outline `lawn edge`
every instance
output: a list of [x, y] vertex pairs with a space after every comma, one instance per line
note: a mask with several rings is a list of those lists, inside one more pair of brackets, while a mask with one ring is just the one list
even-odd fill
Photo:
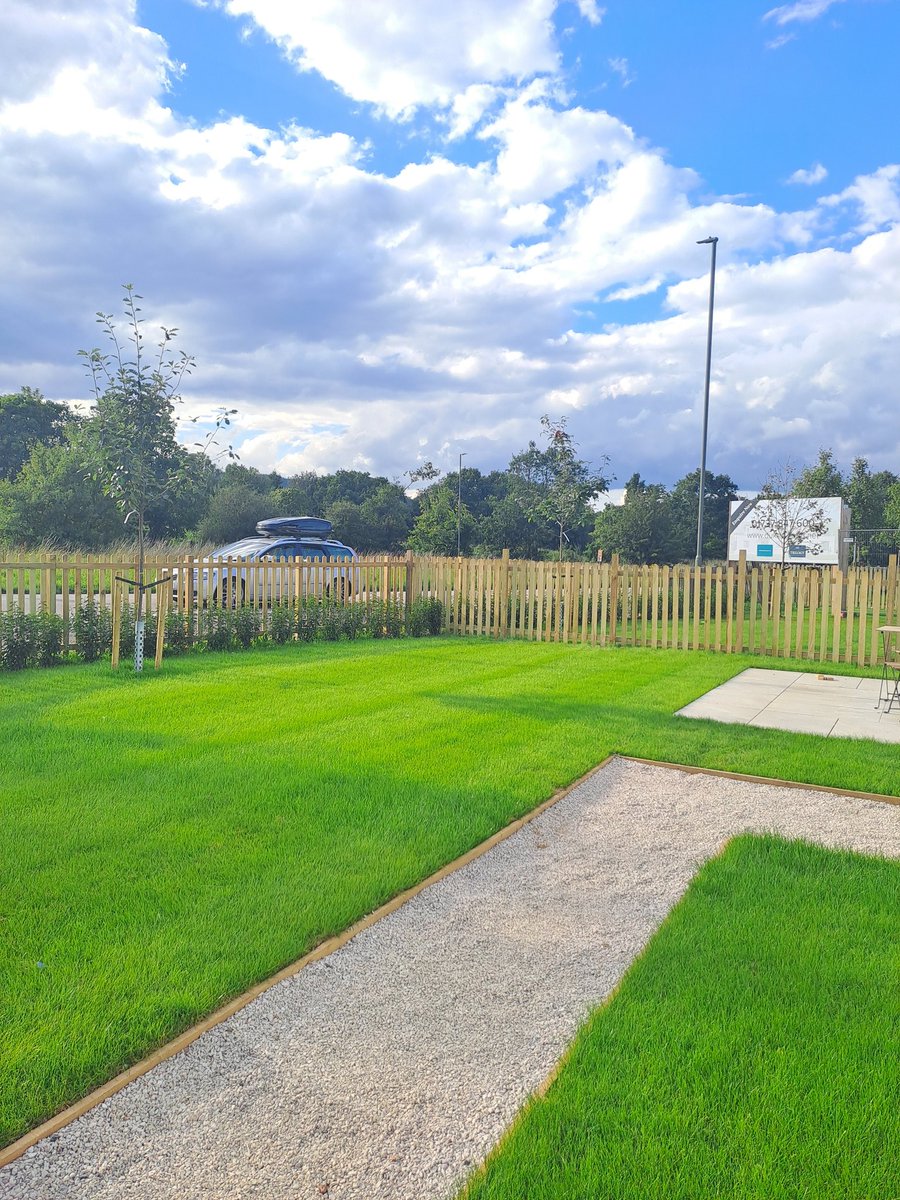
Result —
[[688, 774], [699, 774], [745, 782], [769, 785], [773, 787], [823, 792], [827, 794], [878, 801], [894, 805], [900, 805], [900, 796], [886, 793], [875, 793], [816, 783], [785, 780], [775, 777], [770, 777], [652, 759], [624, 754], [609, 756], [643, 765], [654, 766], [677, 771]]
[[356, 936], [397, 910], [424, 890], [481, 857], [558, 803], [576, 788], [621, 756], [610, 754], [584, 774], [522, 816], [517, 818], [477, 845], [358, 920], [341, 933], [328, 938], [306, 954], [240, 994], [144, 1058], [30, 1130], [0, 1150], [0, 1168], [9, 1165], [46, 1137], [58, 1132], [117, 1093], [161, 1063], [183, 1051], [200, 1037], [240, 1011], [275, 985], [297, 974], [306, 966], [329, 956], [344, 946]]
[[[424, 890], [479, 858], [555, 805], [583, 783], [617, 760], [672, 770], [786, 788], [800, 789], [900, 805], [900, 796], [858, 791], [826, 785], [800, 782], [613, 753], [595, 766], [528, 812], [502, 828], [485, 840], [358, 920], [341, 933], [325, 940], [306, 954], [245, 991], [144, 1058], [24, 1134], [0, 1150], [0, 1168], [9, 1165], [39, 1142], [64, 1128], [147, 1073], [154, 1067], [181, 1052], [204, 1034], [237, 1013], [275, 985], [297, 974], [306, 966], [329, 956], [340, 949], [360, 933], [397, 910]], [[514, 1124], [532, 1101], [545, 1095], [560, 1071], [568, 1054], [567, 1049], [548, 1075], [531, 1093], [517, 1115]], [[599, 1007], [606, 1005], [618, 989], [617, 985]]]

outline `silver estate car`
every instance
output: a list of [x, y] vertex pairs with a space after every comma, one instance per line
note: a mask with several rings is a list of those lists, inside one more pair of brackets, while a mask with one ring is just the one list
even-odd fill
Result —
[[[197, 560], [197, 569], [179, 568], [172, 573], [173, 598], [177, 604], [182, 587], [189, 584], [180, 577], [188, 572], [194, 577], [189, 581], [193, 597], [201, 603], [219, 606], [269, 602], [279, 597], [281, 589], [277, 572], [255, 572], [251, 564], [287, 564], [302, 560], [308, 562], [301, 581], [303, 594], [346, 596], [353, 592], [353, 572], [346, 568], [358, 557], [355, 551], [341, 542], [326, 536], [331, 530], [330, 523], [321, 518], [301, 517], [269, 518], [258, 523], [256, 534], [217, 548], [206, 558]], [[243, 559], [240, 564], [215, 566], [216, 560]]]

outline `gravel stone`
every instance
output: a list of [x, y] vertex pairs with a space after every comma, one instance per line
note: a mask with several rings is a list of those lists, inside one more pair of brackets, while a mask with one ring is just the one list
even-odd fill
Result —
[[472, 863], [428, 888], [326, 959], [308, 966], [1, 1171], [1, 1200], [285, 1200], [326, 1195], [332, 1200], [441, 1200], [452, 1197], [469, 1172], [485, 1157], [531, 1092], [544, 1081], [591, 1009], [607, 996], [684, 890], [699, 866], [737, 832], [768, 831], [884, 856], [900, 857], [900, 807], [805, 789], [789, 789], [615, 760], [578, 785], [554, 807]]

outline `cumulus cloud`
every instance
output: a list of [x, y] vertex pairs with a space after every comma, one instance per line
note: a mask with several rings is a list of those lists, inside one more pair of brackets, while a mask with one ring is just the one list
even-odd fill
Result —
[[793, 172], [787, 181], [789, 184], [814, 185], [822, 181], [826, 178], [828, 173], [826, 168], [820, 163], [816, 163], [811, 168], [807, 169], [800, 168]]
[[851, 185], [842, 191], [820, 199], [819, 204], [825, 208], [835, 208], [849, 204], [855, 207], [860, 215], [857, 224], [857, 232], [866, 233], [900, 222], [900, 164], [891, 164], [882, 167], [870, 174], [857, 177]]
[[[300, 69], [317, 71], [353, 99], [373, 103], [392, 117], [404, 116], [420, 105], [449, 105], [458, 94], [475, 85], [524, 80], [542, 72], [555, 72], [559, 62], [551, 19], [559, 0], [493, 0], [488, 6], [481, 0], [423, 0], [400, 4], [390, 0], [306, 0], [301, 4], [286, 4], [281, 0], [216, 0], [220, 7], [235, 17], [246, 18], [272, 38]], [[599, 20], [599, 11], [590, 0], [579, 0], [580, 11], [589, 20]]]
[[[758, 481], [762, 457], [790, 450], [799, 458], [823, 442], [844, 457], [866, 453], [875, 465], [896, 465], [900, 436], [890, 399], [900, 367], [900, 226], [897, 167], [882, 167], [805, 211], [785, 213], [735, 198], [704, 198], [697, 174], [672, 163], [614, 115], [570, 104], [546, 78], [519, 85], [465, 75], [450, 44], [446, 96], [467, 96], [452, 111], [478, 135], [483, 162], [454, 162], [451, 147], [390, 174], [374, 170], [352, 136], [303, 128], [265, 129], [239, 117], [202, 124], [180, 119], [167, 106], [168, 47], [137, 24], [133, 5], [107, 0], [55, 5], [47, 18], [18, 0], [4, 7], [0, 31], [16, 62], [28, 47], [29, 68], [0, 82], [0, 149], [6, 169], [0, 238], [9, 249], [0, 281], [0, 391], [31, 383], [52, 397], [76, 399], [85, 392], [73, 351], [94, 341], [93, 311], [113, 308], [120, 281], [134, 279], [146, 297], [147, 318], [177, 326], [199, 365], [190, 383], [190, 412], [225, 404], [240, 409], [236, 433], [245, 463], [284, 472], [352, 466], [397, 475], [423, 457], [449, 464], [461, 443], [477, 466], [497, 467], [535, 435], [541, 412], [566, 411], [587, 455], [611, 454], [613, 470], [672, 480], [695, 461], [705, 345], [707, 257], [694, 243], [712, 231], [720, 237], [710, 463], [748, 486]], [[659, 292], [660, 315], [587, 333], [573, 328], [575, 310], [609, 299], [626, 306]], [[823, 248], [819, 229], [847, 213], [854, 224], [849, 240]], [[73, 13], [68, 43], [58, 40], [59, 13]], [[535, 19], [553, 8], [535, 2], [517, 8]], [[415, 70], [427, 74], [430, 43]]]

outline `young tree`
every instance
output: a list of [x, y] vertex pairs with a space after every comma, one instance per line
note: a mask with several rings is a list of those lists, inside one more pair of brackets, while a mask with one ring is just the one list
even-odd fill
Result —
[[[112, 314], [97, 312], [97, 319], [114, 349], [108, 354], [96, 348], [78, 353], [86, 361], [95, 394], [91, 426], [94, 439], [94, 467], [105, 489], [125, 514], [125, 522], [135, 521], [138, 545], [136, 640], [140, 637], [143, 620], [145, 549], [148, 514], [177, 484], [184, 470], [176, 438], [175, 405], [180, 402], [180, 387], [195, 361], [183, 351], [175, 355], [172, 343], [178, 330], [163, 327], [155, 353], [146, 352], [139, 299], [132, 284], [124, 284], [125, 334], [121, 340]], [[234, 410], [218, 410], [214, 427], [197, 446], [203, 454], [215, 443], [218, 431], [229, 424]], [[231, 445], [219, 453], [236, 458]]]
[[815, 499], [797, 495], [795, 488], [797, 477], [795, 467], [789, 461], [772, 469], [759, 494], [759, 500], [767, 502], [756, 508], [750, 527], [769, 538], [781, 547], [781, 565], [784, 566], [790, 547], [800, 545], [815, 553], [821, 548], [820, 540], [828, 529], [823, 507]]
[[[595, 473], [588, 462], [578, 458], [576, 443], [566, 428], [566, 419], [553, 420], [545, 414], [540, 421], [549, 445], [541, 451], [533, 441], [529, 443], [528, 449], [511, 459], [510, 472], [515, 477], [514, 490], [529, 516], [542, 518], [554, 527], [560, 561], [562, 561], [564, 541], [568, 540], [567, 533], [577, 523], [584, 524], [589, 513], [588, 502], [609, 489], [609, 479], [600, 473]], [[603, 467], [609, 461], [604, 456]]]

